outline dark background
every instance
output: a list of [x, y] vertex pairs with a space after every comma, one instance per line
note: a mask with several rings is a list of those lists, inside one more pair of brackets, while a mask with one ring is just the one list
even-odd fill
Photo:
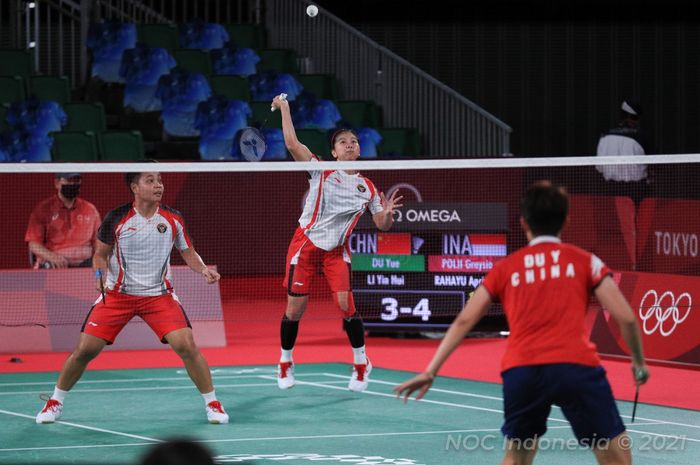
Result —
[[476, 103], [512, 127], [511, 151], [518, 156], [549, 156], [594, 155], [599, 134], [616, 124], [621, 100], [630, 98], [641, 102], [644, 112], [642, 126], [654, 143], [653, 153], [700, 153], [699, 109], [700, 105], [700, 17], [692, 3], [679, 1], [525, 1], [488, 0], [466, 1], [375, 1], [329, 2], [321, 0], [320, 5]]

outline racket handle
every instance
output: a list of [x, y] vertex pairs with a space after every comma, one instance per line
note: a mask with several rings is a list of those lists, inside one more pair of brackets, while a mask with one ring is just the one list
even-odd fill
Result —
[[[285, 93], [281, 93], [279, 96], [280, 100], [286, 100], [287, 94]], [[277, 109], [273, 106], [271, 106], [271, 112], [273, 112]]]

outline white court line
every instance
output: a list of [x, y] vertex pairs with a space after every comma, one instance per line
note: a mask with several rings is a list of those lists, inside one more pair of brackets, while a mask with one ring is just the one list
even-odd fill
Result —
[[[446, 434], [467, 433], [483, 433], [500, 432], [500, 429], [471, 429], [467, 430], [442, 430], [407, 432], [358, 433], [352, 433], [332, 435], [287, 436], [267, 437], [238, 438], [224, 439], [212, 439], [208, 440], [204, 439], [197, 440], [194, 442], [203, 443], [218, 443], [243, 442], [289, 440], [310, 439], [327, 439], [357, 437], [374, 437], [397, 436], [424, 435]], [[111, 445], [92, 446], [82, 445], [74, 446], [63, 446], [28, 448], [16, 448], [0, 449], [1, 452], [40, 450], [63, 449], [79, 449], [93, 447], [110, 447]], [[116, 447], [150, 445], [153, 443], [136, 443], [132, 444], [116, 444], [112, 446]], [[556, 426], [551, 429], [567, 428], [569, 426]]]
[[627, 432], [630, 432], [649, 436], [653, 436], [670, 438], [679, 439], [682, 441], [688, 441], [693, 442], [700, 443], [700, 439], [696, 439], [681, 435], [682, 436], [676, 435], [662, 434], [658, 433], [654, 433], [646, 431], [635, 430], [627, 429]]
[[62, 446], [31, 447], [21, 448], [8, 448], [0, 449], [0, 453], [5, 452], [15, 452], [32, 451], [53, 450], [76, 449], [108, 448], [115, 447], [152, 446], [154, 442], [146, 442], [144, 443], [135, 443], [113, 444], [84, 445]]
[[[180, 377], [150, 378], [119, 379], [107, 380], [80, 380], [78, 384], [122, 383], [149, 382], [176, 381], [191, 381], [189, 377], [185, 375]], [[0, 383], [0, 387], [11, 386], [25, 386], [38, 385], [55, 384], [55, 378], [45, 382], [24, 382]], [[256, 374], [234, 375], [224, 375], [220, 376], [212, 375], [214, 380], [221, 379], [257, 378], [262, 374]], [[310, 373], [296, 374], [295, 377], [306, 376], [319, 376], [326, 375], [326, 373]], [[273, 370], [268, 373], [277, 373]]]
[[[79, 424], [61, 421], [54, 423], [57, 424], [79, 428], [93, 431], [113, 434], [132, 438], [139, 439], [156, 442], [164, 442], [161, 440], [147, 437], [143, 436], [126, 433], [110, 430], [82, 425]], [[8, 415], [31, 419], [31, 420], [35, 421], [35, 417], [28, 415], [15, 412], [8, 411], [0, 409], [0, 413]]]
[[[481, 395], [458, 391], [447, 390], [431, 387], [430, 392], [438, 392], [457, 395], [464, 396], [487, 399], [492, 400], [502, 401], [502, 397]], [[378, 380], [372, 377], [370, 380], [371, 383], [377, 383], [381, 384], [395, 386], [399, 384], [397, 383], [389, 382]], [[345, 376], [329, 373], [323, 373], [323, 375], [330, 377], [345, 378], [347, 379], [347, 376]]]
[[[431, 387], [430, 391], [452, 394], [457, 395], [482, 398], [492, 400], [497, 400], [502, 401], [502, 397], [488, 396], [484, 396], [463, 392], [440, 389], [436, 389]], [[675, 422], [671, 422], [664, 420], [654, 419], [637, 416], [634, 418], [641, 420], [654, 422], [659, 425], [672, 425], [700, 429], [700, 425], [693, 425]], [[371, 378], [370, 382], [386, 385], [396, 386], [398, 384]], [[348, 378], [341, 375], [330, 373], [322, 373], [326, 376], [336, 378]], [[623, 418], [631, 418], [631, 415], [619, 415]], [[669, 408], [671, 407], [655, 406], [653, 407]], [[561, 410], [557, 405], [552, 407]], [[425, 398], [420, 400], [422, 401], [426, 400]], [[622, 401], [625, 402], [632, 402], [630, 401]]]
[[[447, 402], [435, 401], [423, 398], [420, 402], [461, 408], [498, 413], [503, 413], [503, 411], [501, 410], [486, 408]], [[346, 392], [348, 391], [347, 387], [330, 386], [326, 384], [302, 381], [297, 381], [297, 384], [307, 385], [345, 391]], [[396, 398], [396, 394], [390, 394], [367, 390], [362, 393], [366, 394], [385, 397]], [[272, 377], [263, 375], [259, 375], [260, 378], [276, 380], [276, 377]], [[560, 422], [565, 420], [556, 420]]]
[[[503, 414], [503, 410], [485, 408], [460, 404], [445, 402], [435, 401], [423, 398], [419, 401], [421, 402], [456, 407], [460, 408], [477, 410]], [[300, 381], [299, 384], [302, 384], [338, 390], [347, 390], [344, 388], [333, 386], [329, 386], [322, 383], [316, 383]], [[373, 391], [365, 390], [363, 394], [377, 395], [377, 396], [397, 398], [395, 394], [382, 393]], [[629, 430], [627, 431], [643, 434], [657, 435], [674, 438], [682, 436], [674, 435], [662, 435], [655, 433], [633, 430]], [[664, 424], [679, 426], [687, 426], [683, 424], [677, 424], [660, 420], [650, 419], [645, 419], [649, 421], [657, 421]], [[559, 419], [550, 417], [548, 420], [558, 422], [563, 422], [568, 424], [568, 420]], [[694, 439], [683, 436], [683, 439], [694, 442], [700, 442], [700, 439]], [[270, 378], [261, 374], [260, 378]], [[339, 375], [326, 374], [334, 377]]]
[[[190, 384], [185, 386], [161, 386], [143, 387], [121, 388], [105, 388], [83, 389], [78, 389], [70, 390], [71, 394], [76, 393], [112, 392], [143, 391], [157, 391], [180, 390], [192, 390], [196, 389], [190, 380]], [[216, 384], [215, 389], [230, 388], [255, 387], [277, 387], [276, 383], [248, 383], [244, 384]], [[34, 394], [34, 391], [9, 391], [7, 392], [0, 392], [0, 396], [13, 395], [23, 395]], [[332, 381], [327, 383], [344, 384], [347, 382], [346, 381], [342, 381]]]

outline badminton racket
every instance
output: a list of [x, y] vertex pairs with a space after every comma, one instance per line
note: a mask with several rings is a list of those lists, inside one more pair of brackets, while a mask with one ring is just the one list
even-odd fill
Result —
[[107, 305], [106, 304], [106, 299], [105, 295], [103, 277], [101, 269], [97, 269], [95, 273], [95, 276], [99, 279], [101, 295], [102, 296], [103, 304]]
[[[248, 127], [241, 130], [239, 138], [239, 146], [240, 152], [247, 161], [256, 162], [261, 160], [267, 148], [265, 138], [262, 131], [268, 120], [269, 116], [263, 122], [260, 128]], [[282, 100], [286, 100], [287, 94], [283, 93], [278, 97]], [[271, 106], [271, 112], [275, 112], [275, 107]]]
[[633, 423], [635, 419], [637, 406], [638, 404], [639, 391], [641, 383], [645, 383], [649, 376], [648, 371], [644, 368], [633, 368], [633, 373], [635, 381], [637, 382], [633, 404], [633, 409], [631, 419], [631, 423]]

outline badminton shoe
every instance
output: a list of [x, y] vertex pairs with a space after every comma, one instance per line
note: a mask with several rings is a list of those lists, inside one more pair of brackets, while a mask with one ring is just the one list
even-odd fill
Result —
[[61, 417], [63, 407], [62, 403], [54, 399], [49, 398], [46, 403], [43, 409], [37, 414], [36, 419], [36, 423], [41, 424], [49, 423], [53, 423]]
[[295, 384], [294, 370], [294, 366], [293, 362], [280, 362], [278, 366], [278, 374], [277, 381], [279, 389], [287, 389], [292, 388]]
[[372, 370], [372, 366], [368, 358], [366, 364], [354, 364], [352, 373], [348, 388], [351, 391], [357, 392], [361, 392], [367, 389], [369, 382], [369, 376]]
[[229, 421], [229, 417], [221, 404], [217, 399], [208, 403], [206, 407], [206, 411], [208, 422], [212, 424], [227, 424]]

